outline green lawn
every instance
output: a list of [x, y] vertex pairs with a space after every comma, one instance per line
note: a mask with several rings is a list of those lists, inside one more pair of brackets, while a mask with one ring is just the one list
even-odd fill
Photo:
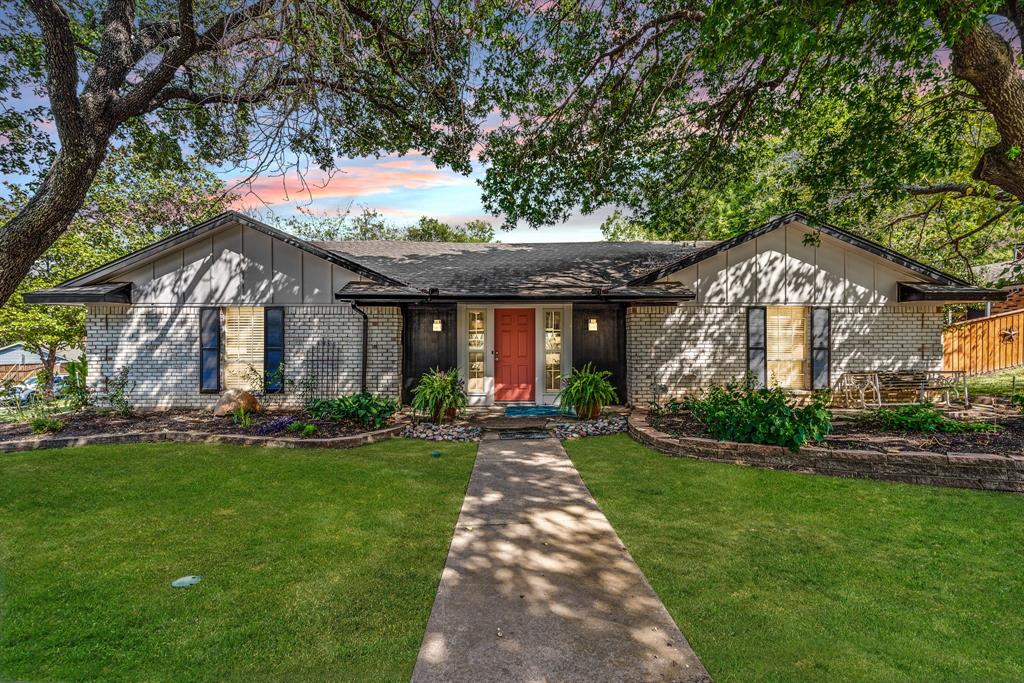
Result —
[[1024, 496], [840, 479], [670, 458], [636, 444], [624, 434], [566, 442], [566, 448], [595, 497], [717, 683], [733, 681], [1022, 681], [1024, 672]]
[[[422, 637], [473, 462], [476, 444], [431, 444], [407, 440], [394, 440], [353, 450], [284, 450], [189, 444], [101, 446], [0, 456], [0, 680], [217, 681], [226, 680], [408, 680]], [[204, 576], [201, 585], [172, 590], [171, 580], [190, 573]], [[443, 452], [439, 460], [429, 456], [436, 447]]]
[[1015, 378], [1017, 393], [1024, 393], [1024, 367], [999, 373], [969, 378], [968, 383], [968, 390], [971, 395], [983, 395], [1010, 396], [1012, 392]]

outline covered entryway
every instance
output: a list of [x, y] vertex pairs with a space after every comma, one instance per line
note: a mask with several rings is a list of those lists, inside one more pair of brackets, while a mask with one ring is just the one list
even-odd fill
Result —
[[535, 401], [535, 312], [533, 308], [494, 309], [495, 331], [494, 354], [495, 380], [494, 401]]

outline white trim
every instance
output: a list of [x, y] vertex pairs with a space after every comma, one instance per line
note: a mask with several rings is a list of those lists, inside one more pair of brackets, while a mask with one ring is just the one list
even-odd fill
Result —
[[544, 310], [562, 310], [562, 343], [561, 360], [563, 377], [571, 371], [572, 327], [572, 304], [559, 303], [555, 304], [511, 302], [491, 302], [484, 304], [457, 303], [457, 361], [462, 377], [468, 379], [468, 310], [485, 310], [485, 372], [483, 393], [469, 395], [469, 406], [494, 406], [494, 309], [499, 308], [534, 309], [535, 339], [535, 355], [534, 402], [500, 402], [504, 405], [526, 404], [531, 405], [554, 405], [558, 392], [545, 392], [544, 387]]

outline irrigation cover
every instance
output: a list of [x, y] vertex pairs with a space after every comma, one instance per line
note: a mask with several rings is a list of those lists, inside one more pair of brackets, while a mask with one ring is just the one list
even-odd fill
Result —
[[198, 584], [201, 580], [202, 577], [193, 575], [182, 577], [171, 582], [171, 586], [177, 588], [189, 587]]

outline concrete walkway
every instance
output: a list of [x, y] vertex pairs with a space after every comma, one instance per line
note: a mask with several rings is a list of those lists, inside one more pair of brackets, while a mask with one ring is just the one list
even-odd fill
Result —
[[710, 681], [706, 671], [602, 513], [559, 442], [553, 438], [531, 441], [501, 440], [492, 433], [482, 441], [412, 679], [415, 683], [509, 681], [672, 681], [687, 682]]

